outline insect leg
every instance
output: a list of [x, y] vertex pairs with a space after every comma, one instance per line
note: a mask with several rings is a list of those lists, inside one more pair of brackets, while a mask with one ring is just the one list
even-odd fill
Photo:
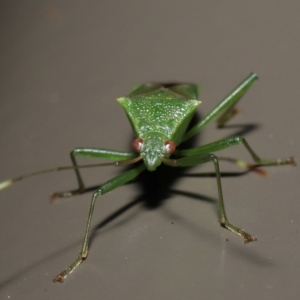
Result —
[[64, 278], [78, 267], [83, 260], [87, 258], [88, 252], [89, 241], [90, 231], [91, 222], [95, 204], [97, 198], [112, 190], [116, 189], [117, 187], [121, 186], [137, 177], [146, 168], [144, 164], [137, 167], [115, 177], [105, 183], [99, 187], [97, 191], [94, 192], [90, 206], [89, 210], [87, 223], [84, 237], [82, 246], [78, 256], [74, 262], [57, 276], [52, 280], [55, 282], [63, 282]]
[[252, 73], [245, 79], [218, 104], [198, 123], [193, 127], [184, 135], [183, 140], [184, 141], [196, 134], [200, 131], [210, 122], [223, 112], [223, 115], [220, 116], [218, 120], [218, 126], [220, 127], [224, 125], [234, 114], [234, 107], [235, 105], [247, 91], [251, 86], [258, 78], [257, 74]]
[[[295, 160], [291, 157], [284, 159], [261, 159], [253, 150], [248, 143], [243, 137], [234, 136], [227, 138], [214, 142], [198, 147], [193, 148], [186, 150], [175, 150], [174, 154], [182, 156], [194, 156], [219, 151], [226, 148], [237, 145], [243, 144], [252, 157], [255, 163], [261, 166], [272, 166], [290, 164], [295, 165]], [[242, 166], [243, 161], [236, 160], [240, 162], [240, 166]]]
[[202, 155], [195, 156], [180, 158], [182, 159], [170, 160], [166, 160], [166, 164], [176, 167], [180, 167], [191, 166], [195, 165], [209, 162], [213, 162], [215, 168], [217, 184], [218, 189], [219, 207], [219, 214], [220, 222], [222, 226], [244, 238], [244, 244], [252, 241], [256, 241], [257, 239], [246, 232], [230, 223], [226, 215], [221, 183], [221, 179], [218, 160], [217, 156], [213, 154], [204, 154]]
[[[132, 152], [125, 152], [114, 150], [105, 149], [99, 148], [76, 148], [70, 153], [70, 157], [73, 165], [75, 167], [79, 166], [77, 164], [76, 157], [78, 156], [98, 158], [113, 160], [119, 161], [120, 160], [124, 160], [132, 158], [136, 156], [136, 154]], [[82, 179], [79, 168], [74, 168], [78, 184], [78, 188], [74, 190], [62, 192], [57, 192], [52, 195], [52, 198], [63, 197], [67, 197], [85, 192], [85, 186]]]

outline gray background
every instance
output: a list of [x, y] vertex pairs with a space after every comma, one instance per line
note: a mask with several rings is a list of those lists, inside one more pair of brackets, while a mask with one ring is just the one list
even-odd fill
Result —
[[[260, 74], [260, 79], [239, 104], [240, 114], [230, 122], [231, 127], [217, 131], [213, 123], [203, 131], [196, 142], [203, 144], [229, 135], [243, 132], [250, 144], [262, 157], [271, 158], [294, 156], [299, 160], [299, 105], [300, 1], [153, 1], [1, 1], [0, 8], [1, 57], [0, 124], [0, 180], [45, 168], [70, 164], [68, 152], [76, 146], [89, 146], [128, 150], [132, 139], [131, 129], [123, 111], [115, 99], [128, 93], [131, 87], [140, 82], [173, 80], [200, 83], [203, 89], [201, 96], [201, 116], [205, 113], [252, 71]], [[169, 186], [169, 196], [153, 210], [135, 199], [147, 198], [139, 181], [107, 194], [97, 203], [93, 220], [94, 234], [88, 259], [62, 284], [53, 284], [51, 279], [74, 259], [80, 249], [91, 193], [52, 203], [48, 200], [52, 192], [73, 188], [77, 185], [72, 172], [55, 173], [26, 180], [0, 192], [0, 299], [289, 299], [298, 299], [300, 269], [299, 202], [299, 167], [269, 167], [267, 179], [251, 172], [242, 176], [223, 176], [223, 188], [229, 219], [258, 237], [258, 242], [245, 245], [241, 239], [218, 225], [216, 179], [206, 176], [179, 178], [174, 186]], [[103, 182], [120, 172], [116, 167], [84, 171], [85, 181], [91, 185]], [[240, 145], [220, 154], [251, 160], [247, 152]], [[212, 163], [191, 169], [190, 174], [213, 172]], [[221, 163], [222, 172], [241, 172], [235, 166]], [[242, 124], [251, 125], [249, 131], [237, 126]], [[107, 219], [123, 208], [117, 216]]]

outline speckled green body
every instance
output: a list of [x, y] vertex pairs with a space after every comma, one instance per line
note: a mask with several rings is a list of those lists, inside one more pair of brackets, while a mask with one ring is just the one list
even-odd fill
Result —
[[[73, 167], [59, 167], [28, 174], [0, 182], [0, 190], [5, 188], [25, 178], [41, 174], [73, 168], [77, 178], [78, 188], [74, 190], [53, 193], [52, 198], [73, 196], [91, 190], [91, 188], [86, 188], [79, 170], [88, 165], [78, 166], [76, 158], [81, 156], [112, 160], [114, 162], [101, 164], [106, 165], [123, 166], [138, 163], [142, 158], [144, 162], [112, 178], [97, 188], [92, 197], [83, 242], [79, 254], [73, 262], [53, 279], [54, 282], [61, 282], [87, 258], [90, 241], [92, 218], [96, 201], [99, 197], [133, 180], [145, 170], [154, 171], [162, 162], [166, 165], [174, 167], [186, 167], [211, 162], [215, 169], [219, 200], [219, 217], [221, 225], [244, 239], [244, 243], [256, 241], [256, 238], [238, 227], [230, 223], [226, 215], [221, 184], [221, 175], [219, 167], [219, 160], [225, 160], [245, 169], [262, 173], [256, 166], [296, 165], [292, 156], [285, 159], [262, 159], [257, 155], [244, 138], [237, 136], [229, 137], [204, 145], [188, 149], [176, 150], [176, 146], [192, 137], [199, 132], [208, 124], [218, 116], [217, 124], [221, 128], [235, 113], [235, 105], [258, 78], [256, 74], [252, 73], [246, 78], [205, 116], [191, 128], [186, 131], [193, 114], [200, 103], [197, 99], [199, 90], [198, 85], [188, 84], [145, 84], [135, 87], [128, 96], [117, 99], [124, 109], [131, 123], [137, 137], [132, 144], [134, 152], [121, 151], [103, 148], [76, 147], [70, 154]], [[219, 158], [213, 153], [240, 144], [242, 144], [253, 158], [255, 165], [251, 165], [243, 161], [225, 157]]]
[[174, 141], [178, 145], [197, 107], [200, 103], [198, 99], [199, 93], [199, 89], [197, 85], [186, 84], [174, 85], [150, 84], [142, 84], [133, 89], [129, 96], [117, 99], [124, 109], [129, 119], [136, 136], [143, 138], [152, 132], [160, 133], [168, 139]]
[[148, 170], [153, 171], [161, 162], [161, 157], [168, 157], [165, 150], [165, 142], [169, 140], [173, 141], [177, 145], [179, 145], [193, 115], [197, 107], [201, 102], [197, 99], [199, 95], [199, 86], [192, 84], [145, 84], [136, 86], [127, 97], [118, 98], [119, 102], [124, 109], [129, 119], [136, 136], [143, 139], [143, 147], [141, 153]]

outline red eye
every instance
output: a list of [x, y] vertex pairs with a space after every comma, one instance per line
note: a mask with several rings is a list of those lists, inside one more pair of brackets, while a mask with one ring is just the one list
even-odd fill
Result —
[[141, 150], [141, 148], [143, 144], [143, 140], [142, 138], [138, 138], [134, 140], [132, 144], [132, 146], [134, 150], [135, 151], [139, 153]]
[[169, 140], [165, 141], [165, 150], [167, 155], [170, 155], [175, 151], [176, 147], [175, 143], [173, 141]]

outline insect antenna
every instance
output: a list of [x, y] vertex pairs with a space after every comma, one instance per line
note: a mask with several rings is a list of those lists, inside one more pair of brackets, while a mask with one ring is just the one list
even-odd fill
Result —
[[249, 171], [255, 172], [257, 174], [263, 176], [261, 177], [266, 177], [268, 176], [268, 172], [261, 168], [260, 169], [261, 165], [257, 164], [250, 164], [242, 160], [228, 157], [218, 157], [219, 160], [225, 161], [233, 163], [239, 167], [240, 167]]
[[47, 169], [42, 170], [30, 173], [13, 178], [0, 182], [0, 190], [2, 190], [12, 185], [16, 182], [31, 177], [44, 174], [49, 173], [67, 170], [74, 169], [78, 169], [89, 168], [107, 166], [123, 166], [132, 164], [138, 162], [142, 157], [140, 156], [135, 158], [127, 160], [117, 161], [104, 163], [90, 164], [75, 166], [63, 166]]
[[[221, 161], [226, 161], [234, 164], [243, 169], [254, 172], [259, 175], [265, 177], [269, 174], [263, 169], [259, 167], [262, 165], [256, 164], [250, 164], [242, 160], [226, 157], [218, 157], [218, 160]], [[162, 159], [163, 163], [169, 166], [176, 166], [177, 162], [177, 159], [171, 159], [163, 158], [162, 156], [161, 161]]]

